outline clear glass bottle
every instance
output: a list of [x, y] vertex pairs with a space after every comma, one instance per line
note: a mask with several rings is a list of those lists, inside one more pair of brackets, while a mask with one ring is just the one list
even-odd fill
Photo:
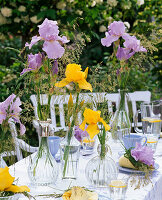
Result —
[[74, 129], [73, 129], [71, 137], [69, 135], [69, 131], [67, 131], [67, 133], [64, 139], [60, 142], [60, 146], [61, 162], [62, 175], [62, 179], [75, 179], [77, 178], [78, 166], [79, 159], [80, 147], [81, 145], [79, 141], [75, 138], [74, 133]]
[[86, 176], [90, 183], [94, 185], [96, 187], [107, 187], [111, 180], [115, 179], [117, 177], [114, 177], [118, 172], [116, 164], [114, 160], [108, 156], [106, 156], [108, 149], [107, 147], [103, 148], [102, 149], [100, 144], [98, 147], [98, 156], [95, 157], [90, 160], [87, 164], [85, 171]]
[[38, 151], [34, 157], [31, 156], [30, 162], [28, 167], [28, 171], [29, 177], [32, 183], [39, 186], [47, 186], [47, 185], [55, 183], [57, 179], [58, 175], [58, 165], [53, 157], [50, 152], [48, 145], [49, 127], [51, 120], [46, 120], [48, 121], [39, 121], [41, 130], [40, 143]]
[[114, 140], [115, 141], [120, 141], [124, 135], [130, 134], [131, 130], [131, 125], [130, 121], [129, 116], [126, 110], [126, 104], [125, 100], [127, 100], [126, 95], [126, 90], [119, 90], [120, 94], [119, 98], [119, 105], [116, 111], [113, 119], [111, 125], [111, 129], [112, 137]]

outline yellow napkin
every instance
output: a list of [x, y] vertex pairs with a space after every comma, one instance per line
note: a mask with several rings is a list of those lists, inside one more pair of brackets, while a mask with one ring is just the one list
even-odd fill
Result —
[[124, 155], [120, 157], [119, 161], [119, 165], [122, 167], [131, 168], [132, 169], [136, 169], [128, 159], [124, 157]]
[[63, 199], [64, 200], [98, 200], [98, 194], [94, 192], [87, 191], [80, 187], [73, 187], [72, 189], [64, 193], [62, 197]]

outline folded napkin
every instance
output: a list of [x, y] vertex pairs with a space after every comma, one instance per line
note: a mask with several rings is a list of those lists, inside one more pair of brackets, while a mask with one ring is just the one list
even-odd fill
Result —
[[64, 200], [98, 200], [98, 194], [96, 192], [92, 192], [84, 190], [83, 188], [79, 187], [75, 186], [77, 187], [74, 187], [70, 190], [64, 193], [62, 197], [63, 199]]
[[125, 158], [124, 155], [120, 157], [119, 161], [119, 165], [122, 167], [131, 168], [132, 169], [136, 169], [129, 160], [130, 159]]

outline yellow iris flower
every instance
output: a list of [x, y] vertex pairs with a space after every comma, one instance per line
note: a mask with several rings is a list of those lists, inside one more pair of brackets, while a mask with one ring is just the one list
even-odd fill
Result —
[[68, 64], [66, 69], [65, 74], [66, 78], [63, 79], [59, 82], [54, 85], [57, 87], [63, 87], [67, 85], [72, 82], [76, 83], [78, 84], [80, 89], [86, 89], [91, 91], [92, 93], [92, 88], [91, 84], [86, 81], [87, 76], [88, 72], [88, 66], [84, 72], [82, 71], [80, 70], [82, 70], [81, 65], [75, 64]]
[[25, 192], [30, 192], [30, 189], [26, 186], [19, 186], [13, 185], [13, 183], [15, 179], [15, 178], [10, 175], [9, 172], [9, 168], [7, 167], [3, 168], [0, 168], [0, 191], [9, 191], [15, 193], [19, 193], [23, 192], [27, 191]]
[[85, 109], [85, 110], [83, 114], [84, 118], [84, 120], [80, 126], [80, 129], [85, 130], [85, 125], [88, 124], [88, 126], [86, 130], [88, 133], [91, 139], [100, 132], [99, 128], [97, 124], [99, 122], [101, 122], [104, 126], [106, 131], [110, 130], [110, 126], [107, 124], [106, 123], [103, 119], [103, 118], [100, 117], [101, 113], [101, 111], [94, 111], [90, 109], [86, 108]]

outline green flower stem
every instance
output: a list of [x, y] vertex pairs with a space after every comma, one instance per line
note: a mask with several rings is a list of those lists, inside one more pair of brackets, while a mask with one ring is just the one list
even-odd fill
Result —
[[68, 160], [70, 149], [70, 143], [73, 132], [73, 128], [75, 124], [77, 116], [78, 110], [77, 112], [78, 107], [79, 97], [79, 92], [77, 92], [76, 104], [75, 105], [74, 113], [72, 122], [70, 126], [70, 130], [68, 132], [67, 143], [68, 143], [65, 148], [64, 153], [63, 159], [65, 162], [63, 170], [63, 177], [65, 177], [66, 170], [67, 166]]
[[46, 159], [48, 159], [50, 152], [48, 146], [48, 137], [41, 137], [40, 140], [41, 140], [40, 143], [40, 147], [39, 147], [37, 159], [36, 164], [33, 171], [34, 176], [35, 176], [37, 164], [38, 164], [38, 160], [41, 158], [44, 153], [48, 154], [46, 155]]
[[40, 80], [37, 85], [37, 92], [38, 104], [37, 108], [38, 116], [40, 120], [43, 120], [43, 118], [41, 110], [40, 96], [40, 89], [39, 91], [40, 85]]
[[119, 110], [125, 110], [125, 91], [124, 90], [120, 90], [121, 100], [120, 101]]
[[[46, 119], [49, 118], [50, 108], [50, 106], [51, 94], [48, 94], [48, 103], [46, 107], [44, 106], [46, 108], [42, 109], [42, 106], [40, 100], [40, 90], [41, 86], [40, 79], [37, 84], [37, 91], [38, 105], [37, 109], [39, 120], [44, 121], [48, 120]], [[51, 83], [50, 85], [51, 79], [51, 75], [50, 77], [51, 70], [50, 65], [50, 61], [51, 60], [47, 59], [48, 73], [48, 85], [50, 90], [51, 86]]]
[[106, 143], [105, 145], [106, 137], [106, 132], [104, 126], [102, 129], [101, 127], [102, 133], [98, 134], [99, 141], [100, 141], [101, 149], [100, 156], [102, 161], [105, 157], [106, 153]]

